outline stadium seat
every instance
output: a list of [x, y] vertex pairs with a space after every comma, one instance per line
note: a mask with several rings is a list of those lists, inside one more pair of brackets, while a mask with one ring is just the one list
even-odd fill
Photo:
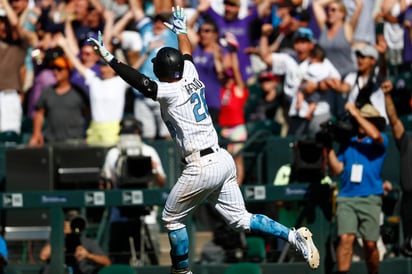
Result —
[[266, 260], [266, 256], [265, 243], [264, 238], [260, 237], [251, 236], [246, 238], [247, 249], [246, 254], [246, 260], [249, 262], [263, 262]]
[[262, 274], [262, 271], [260, 265], [255, 263], [247, 262], [242, 262], [234, 264], [233, 264], [228, 267], [225, 271], [224, 274]]
[[135, 269], [132, 267], [128, 265], [124, 264], [113, 264], [111, 265], [103, 268], [97, 273], [100, 274], [135, 274], [137, 273]]

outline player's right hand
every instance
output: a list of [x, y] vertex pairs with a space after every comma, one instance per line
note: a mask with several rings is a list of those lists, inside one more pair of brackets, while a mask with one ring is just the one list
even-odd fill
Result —
[[187, 34], [186, 16], [184, 12], [184, 8], [183, 8], [179, 6], [175, 6], [177, 7], [172, 7], [173, 21], [171, 25], [169, 22], [163, 22], [164, 25], [177, 34]]
[[101, 31], [99, 31], [98, 34], [98, 40], [92, 37], [88, 37], [87, 41], [93, 44], [93, 47], [96, 52], [108, 63], [115, 57], [106, 49], [106, 48], [103, 43], [103, 41]]

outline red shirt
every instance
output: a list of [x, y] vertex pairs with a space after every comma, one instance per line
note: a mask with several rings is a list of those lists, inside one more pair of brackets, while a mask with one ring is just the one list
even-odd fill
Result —
[[229, 127], [238, 125], [245, 124], [244, 106], [245, 106], [249, 94], [246, 86], [243, 91], [243, 95], [240, 97], [236, 96], [235, 89], [235, 84], [232, 84], [229, 89], [221, 88], [220, 98], [221, 100], [221, 105], [219, 117], [219, 126], [229, 126]]

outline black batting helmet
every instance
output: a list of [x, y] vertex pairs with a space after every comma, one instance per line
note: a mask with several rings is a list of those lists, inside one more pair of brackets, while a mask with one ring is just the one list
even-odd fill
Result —
[[159, 79], [163, 78], [174, 79], [178, 79], [182, 78], [184, 62], [182, 54], [176, 49], [171, 47], [162, 47], [158, 52], [155, 58], [152, 59], [154, 73]]

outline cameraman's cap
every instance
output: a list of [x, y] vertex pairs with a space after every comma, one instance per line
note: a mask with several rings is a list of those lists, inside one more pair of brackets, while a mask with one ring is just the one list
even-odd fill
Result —
[[234, 6], [240, 6], [240, 0], [224, 0], [223, 2], [225, 5]]
[[380, 113], [373, 105], [369, 104], [366, 104], [360, 109], [360, 113], [362, 117], [367, 118], [377, 117], [381, 117]]
[[121, 127], [120, 134], [142, 134], [143, 128], [142, 122], [133, 117], [126, 117], [121, 121], [120, 126]]
[[365, 118], [372, 123], [381, 131], [383, 131], [385, 129], [386, 125], [386, 120], [374, 106], [370, 104], [365, 104], [360, 110], [360, 115]]
[[365, 45], [365, 46], [359, 49], [355, 50], [355, 53], [360, 55], [364, 57], [370, 57], [375, 59], [376, 61], [378, 58], [378, 53], [374, 46], [370, 45]]
[[65, 221], [70, 221], [74, 219], [75, 217], [80, 216], [80, 212], [79, 211], [75, 209], [70, 209], [72, 210], [68, 210], [65, 214]]
[[306, 27], [302, 27], [297, 30], [296, 31], [293, 36], [294, 40], [294, 41], [299, 40], [306, 40], [312, 42], [314, 42], [314, 35], [311, 29]]

